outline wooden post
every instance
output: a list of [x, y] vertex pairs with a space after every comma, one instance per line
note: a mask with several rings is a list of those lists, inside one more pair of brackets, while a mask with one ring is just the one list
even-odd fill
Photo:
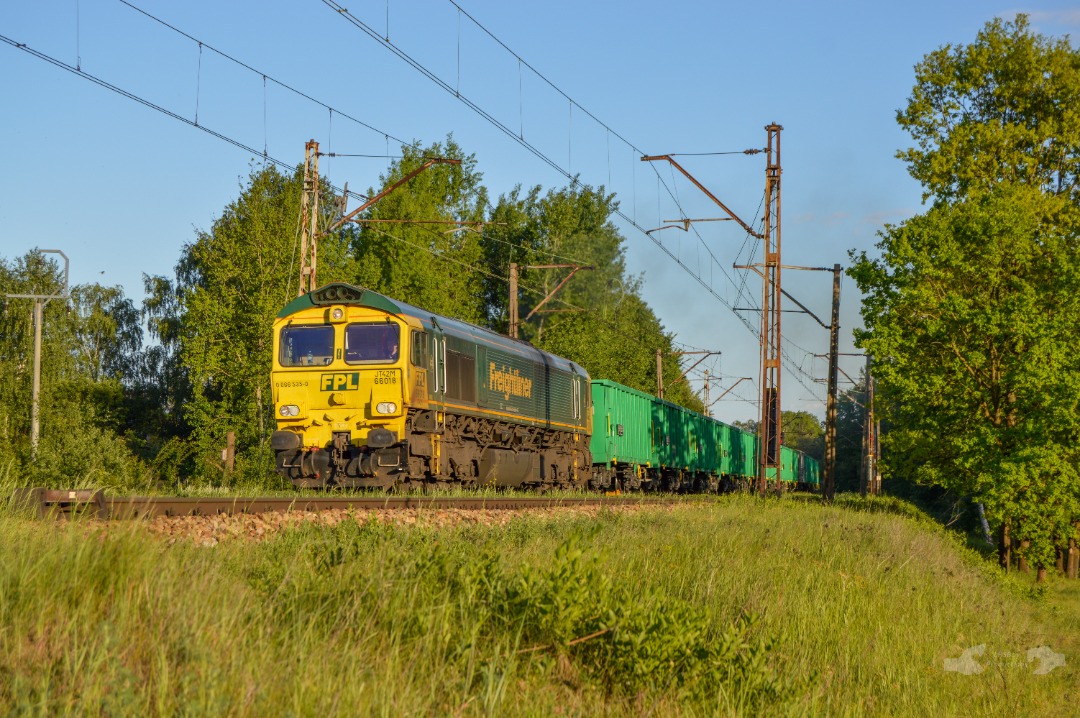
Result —
[[[1018, 561], [1018, 568], [1023, 573], [1029, 573], [1030, 569], [1026, 559], [1023, 553], [1020, 553]], [[1027, 549], [1030, 545], [1030, 541], [1025, 539], [1020, 542], [1020, 550]]]
[[1011, 561], [1011, 542], [1008, 521], [1003, 521], [1000, 530], [1000, 540], [998, 549], [999, 555], [999, 564], [1006, 572], [1010, 569]]
[[871, 356], [867, 353], [865, 375], [866, 389], [864, 403], [864, 417], [862, 437], [862, 450], [859, 476], [860, 482], [860, 494], [864, 499], [871, 490], [870, 485], [873, 480], [872, 444], [873, 436], [872, 390], [871, 367], [872, 363]]
[[508, 308], [509, 320], [509, 327], [508, 334], [513, 338], [518, 338], [519, 327], [518, 290], [518, 267], [517, 263], [511, 262], [509, 265], [509, 304]]
[[656, 362], [657, 384], [657, 397], [660, 399], [664, 399], [664, 388], [662, 372], [662, 353], [659, 347], [656, 351]]
[[1080, 573], [1080, 548], [1077, 547], [1077, 543], [1075, 539], [1070, 539], [1069, 544], [1066, 574], [1068, 578], [1076, 579]]
[[837, 404], [838, 378], [838, 344], [841, 266], [835, 263], [833, 270], [833, 286], [832, 311], [830, 329], [830, 341], [827, 403], [826, 408], [825, 455], [823, 485], [823, 497], [830, 502], [834, 498], [836, 487]]
[[224, 459], [226, 472], [231, 475], [234, 469], [235, 449], [235, 433], [229, 430], [226, 437], [226, 447], [224, 453]]

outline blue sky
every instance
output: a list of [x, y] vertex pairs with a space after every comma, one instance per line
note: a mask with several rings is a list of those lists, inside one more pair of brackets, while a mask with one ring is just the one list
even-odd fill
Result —
[[[753, 376], [713, 408], [725, 420], [755, 417], [758, 343], [729, 307], [760, 303], [760, 282], [730, 269], [746, 260], [753, 243], [732, 222], [696, 224], [697, 232], [642, 233], [670, 217], [718, 217], [718, 208], [671, 168], [637, 162], [637, 154], [726, 152], [765, 146], [765, 124], [781, 123], [783, 263], [846, 266], [848, 249], [872, 249], [878, 229], [922, 211], [920, 191], [894, 153], [911, 143], [894, 122], [913, 85], [913, 65], [944, 43], [969, 43], [989, 18], [1027, 12], [1037, 32], [1061, 37], [1080, 28], [1080, 5], [1061, 2], [774, 2], [503, 2], [459, 0], [460, 9], [447, 0], [344, 2], [350, 13], [581, 180], [617, 192], [623, 213], [638, 226], [617, 220], [627, 240], [627, 268], [644, 279], [643, 295], [683, 346], [723, 351], [701, 366], [725, 377], [713, 389], [713, 397], [741, 376]], [[257, 150], [255, 155], [7, 44], [0, 44], [0, 120], [7, 167], [0, 175], [0, 256], [10, 259], [36, 246], [61, 249], [71, 258], [72, 281], [121, 285], [139, 302], [143, 274], [170, 274], [181, 250], [233, 200], [262, 151], [289, 164], [302, 163], [305, 140], [315, 138], [326, 152], [379, 155], [396, 153], [396, 138], [430, 143], [449, 134], [474, 154], [494, 196], [518, 184], [560, 187], [567, 179], [319, 0], [287, 2], [129, 2], [195, 38], [190, 40], [118, 0], [41, 0], [0, 6], [0, 34], [158, 105]], [[679, 157], [683, 166], [747, 222], [757, 217], [764, 188], [764, 156], [723, 155]], [[784, 314], [785, 351], [800, 371], [784, 373], [784, 409], [823, 412], [824, 388], [810, 380], [825, 375], [826, 332], [805, 316]], [[336, 185], [363, 191], [376, 184], [388, 160], [377, 158], [324, 158], [321, 168]], [[827, 320], [831, 285], [828, 274], [789, 271], [783, 286]], [[859, 324], [857, 288], [844, 281], [843, 350], [851, 351], [851, 328]], [[335, 109], [337, 115], [273, 83], [276, 79]], [[842, 365], [854, 377], [862, 360], [848, 357]], [[211, 47], [249, 65], [255, 73], [215, 54]]]

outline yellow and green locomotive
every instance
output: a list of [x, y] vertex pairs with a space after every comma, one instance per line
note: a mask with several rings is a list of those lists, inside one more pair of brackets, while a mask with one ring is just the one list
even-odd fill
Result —
[[278, 471], [298, 486], [393, 487], [459, 485], [559, 487], [582, 486], [590, 478], [590, 378], [578, 364], [477, 326], [433, 314], [360, 287], [335, 282], [296, 298], [279, 313], [274, 325], [273, 395], [277, 426], [272, 438]]

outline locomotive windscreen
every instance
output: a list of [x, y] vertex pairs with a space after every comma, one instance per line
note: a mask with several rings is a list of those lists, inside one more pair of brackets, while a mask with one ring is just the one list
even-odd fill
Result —
[[325, 324], [315, 326], [288, 326], [282, 329], [280, 344], [280, 364], [285, 367], [327, 365], [332, 361], [334, 344], [334, 328]]
[[398, 325], [383, 322], [354, 323], [347, 326], [345, 333], [345, 361], [351, 364], [369, 362], [395, 362], [399, 356], [400, 332]]

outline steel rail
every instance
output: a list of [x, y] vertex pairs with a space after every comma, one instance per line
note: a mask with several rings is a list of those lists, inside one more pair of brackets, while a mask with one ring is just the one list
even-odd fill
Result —
[[496, 510], [670, 504], [680, 500], [673, 498], [630, 496], [560, 497], [454, 497], [424, 496], [294, 497], [234, 497], [106, 496], [103, 491], [25, 488], [16, 490], [12, 497], [12, 504], [34, 511], [39, 518], [84, 516], [109, 520], [152, 518], [163, 516], [204, 516], [266, 513], [271, 512], [311, 512], [354, 509], [367, 510], [384, 509], [393, 510], [412, 509], [435, 510], [457, 509], [472, 510]]

